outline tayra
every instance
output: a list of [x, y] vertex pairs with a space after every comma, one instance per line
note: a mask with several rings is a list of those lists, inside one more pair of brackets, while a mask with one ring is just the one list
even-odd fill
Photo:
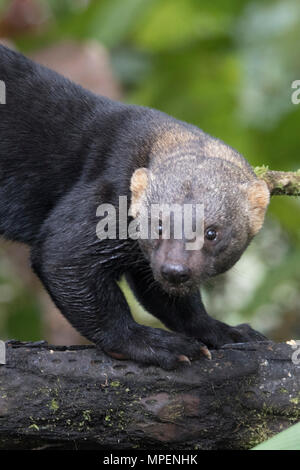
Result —
[[[204, 280], [227, 270], [237, 261], [253, 237], [261, 227], [269, 200], [269, 192], [265, 183], [257, 179], [250, 166], [238, 152], [194, 126], [177, 120], [159, 111], [143, 107], [125, 105], [91, 93], [54, 72], [31, 61], [20, 54], [0, 46], [0, 78], [6, 85], [6, 104], [0, 105], [0, 232], [6, 238], [30, 244], [32, 266], [61, 312], [79, 332], [107, 353], [117, 358], [126, 358], [171, 369], [209, 352], [207, 348], [217, 348], [226, 343], [250, 341], [264, 338], [247, 325], [233, 328], [208, 316], [201, 301], [199, 286]], [[115, 238], [100, 239], [96, 229], [107, 214], [100, 218], [98, 208], [114, 206], [119, 215], [119, 196], [127, 197], [131, 207], [127, 222], [137, 221], [144, 209], [154, 204], [201, 204], [204, 209], [204, 243], [198, 249], [188, 250], [185, 238], [177, 239], [172, 232], [168, 239], [161, 236], [159, 224], [157, 237], [142, 239], [121, 235], [117, 228]], [[126, 277], [139, 302], [152, 314], [163, 322], [172, 332], [139, 325], [133, 319], [124, 296], [117, 282], [122, 275]]]

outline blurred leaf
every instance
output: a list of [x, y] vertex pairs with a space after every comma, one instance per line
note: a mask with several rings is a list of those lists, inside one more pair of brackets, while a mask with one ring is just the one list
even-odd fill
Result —
[[8, 5], [9, 1], [10, 0], [0, 0], [0, 11], [2, 10]]
[[206, 9], [204, 4], [196, 4], [194, 0], [187, 0], [183, 2], [180, 0], [165, 0], [162, 2], [157, 2], [154, 6], [144, 22], [137, 27], [137, 31], [135, 35], [135, 39], [140, 46], [155, 51], [160, 51], [172, 48], [181, 48], [186, 46], [190, 42], [222, 35], [228, 31], [232, 18], [226, 13], [216, 10], [210, 11]]
[[80, 38], [93, 38], [98, 40], [108, 47], [112, 47], [117, 45], [124, 40], [141, 16], [145, 14], [147, 10], [155, 0], [100, 0], [91, 0], [87, 7], [81, 11], [75, 11], [69, 14], [67, 18], [57, 19], [56, 34], [61, 37], [64, 36], [70, 36]]
[[278, 122], [282, 115], [292, 111], [293, 105], [291, 101], [291, 83], [300, 75], [300, 61], [294, 45], [299, 43], [300, 37], [300, 3], [296, 0], [282, 0], [267, 4], [250, 3], [236, 26], [236, 38], [241, 59], [242, 76], [238, 114], [246, 125], [263, 128], [272, 128]]
[[[284, 281], [294, 279], [300, 286], [300, 272], [299, 268], [300, 264], [300, 252], [297, 250], [292, 250], [277, 266], [273, 266], [268, 271], [263, 281], [256, 290], [252, 300], [245, 308], [246, 311], [255, 311], [258, 307], [263, 305], [267, 301], [271, 302], [272, 296], [280, 287]], [[287, 299], [283, 298], [281, 299], [286, 305]], [[279, 299], [277, 299], [276, 304], [279, 305]], [[243, 308], [239, 313], [243, 314]]]
[[113, 0], [115, 1], [100, 2], [102, 7], [95, 11], [95, 15], [91, 20], [88, 27], [90, 35], [102, 42], [107, 46], [111, 47], [118, 44], [128, 35], [135, 24], [139, 22], [141, 17], [146, 14], [148, 10], [156, 0], [127, 0], [125, 3], [124, 0]]
[[115, 49], [113, 53], [111, 58], [112, 66], [118, 77], [121, 81], [127, 90], [128, 86], [133, 87], [137, 85], [144, 80], [151, 74], [152, 70], [152, 58], [147, 54], [143, 52], [133, 49], [123, 47]]
[[5, 334], [8, 339], [15, 339], [27, 341], [32, 341], [39, 340], [43, 337], [40, 307], [30, 293], [22, 290], [17, 293], [19, 294], [7, 305], [7, 319], [5, 327]]

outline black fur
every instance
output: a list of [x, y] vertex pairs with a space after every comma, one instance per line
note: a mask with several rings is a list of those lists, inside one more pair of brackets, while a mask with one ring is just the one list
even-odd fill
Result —
[[[148, 166], [149, 150], [152, 144], [152, 130], [164, 123], [179, 122], [158, 111], [135, 106], [127, 106], [93, 94], [52, 71], [29, 60], [20, 54], [0, 46], [0, 79], [6, 83], [6, 105], [0, 105], [0, 233], [7, 238], [31, 245], [32, 266], [60, 310], [78, 331], [106, 352], [146, 363], [157, 364], [167, 369], [178, 366], [181, 354], [193, 359], [198, 356], [203, 343], [214, 348], [228, 342], [247, 340], [255, 337], [251, 329], [246, 335], [209, 317], [205, 311], [199, 294], [171, 298], [153, 279], [151, 269], [137, 242], [132, 240], [112, 240], [101, 242], [96, 236], [96, 208], [103, 202], [118, 204], [118, 195], [130, 195], [130, 179], [135, 169]], [[174, 333], [135, 324], [123, 294], [117, 284], [122, 274], [126, 275], [137, 297], [144, 307], [169, 327]]]

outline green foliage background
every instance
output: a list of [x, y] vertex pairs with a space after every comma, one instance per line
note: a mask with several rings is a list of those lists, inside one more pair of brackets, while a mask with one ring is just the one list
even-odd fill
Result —
[[[183, 0], [45, 0], [52, 17], [47, 30], [39, 34], [26, 35], [16, 38], [17, 47], [25, 53], [67, 38], [98, 40], [109, 49], [114, 70], [123, 87], [125, 102], [158, 108], [180, 119], [193, 123], [236, 148], [254, 165], [269, 165], [271, 169], [294, 170], [300, 167], [299, 160], [300, 107], [291, 103], [291, 82], [300, 78], [300, 5], [297, 0], [261, 1], [238, 0], [215, 1]], [[300, 307], [300, 202], [294, 197], [274, 197], [271, 202], [265, 227], [237, 265], [227, 275], [205, 286], [206, 305], [212, 314], [230, 323], [251, 321], [252, 325], [277, 340], [300, 337], [299, 311]], [[6, 320], [2, 320], [2, 331], [7, 335], [25, 339], [40, 337], [38, 322], [38, 309], [32, 299], [0, 265], [0, 272], [5, 271], [0, 284], [0, 307]], [[20, 332], [20, 311], [28, 311], [28, 319]], [[144, 320], [143, 313], [135, 306], [138, 318]], [[0, 14], [8, 2], [0, 0]], [[1, 297], [1, 289], [11, 293]]]

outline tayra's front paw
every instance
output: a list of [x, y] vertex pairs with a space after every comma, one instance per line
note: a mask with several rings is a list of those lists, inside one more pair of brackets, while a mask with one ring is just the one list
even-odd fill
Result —
[[253, 329], [250, 325], [246, 324], [242, 324], [232, 327], [221, 322], [217, 322], [208, 335], [204, 337], [204, 339], [207, 345], [212, 348], [220, 348], [226, 344], [264, 341], [268, 339], [265, 336], [259, 332]]
[[158, 365], [164, 369], [171, 370], [183, 365], [189, 365], [192, 360], [205, 356], [210, 359], [211, 355], [207, 347], [199, 341], [183, 335], [140, 325], [129, 329], [127, 334], [123, 334], [118, 338], [112, 339], [108, 341], [106, 336], [103, 342], [102, 349], [109, 355], [117, 359], [129, 359], [146, 364]]
[[234, 338], [236, 338], [237, 339], [233, 342], [248, 342], [265, 341], [269, 339], [261, 333], [255, 330], [249, 325], [245, 323], [244, 324], [240, 324], [235, 327], [230, 328], [234, 330], [232, 334]]

